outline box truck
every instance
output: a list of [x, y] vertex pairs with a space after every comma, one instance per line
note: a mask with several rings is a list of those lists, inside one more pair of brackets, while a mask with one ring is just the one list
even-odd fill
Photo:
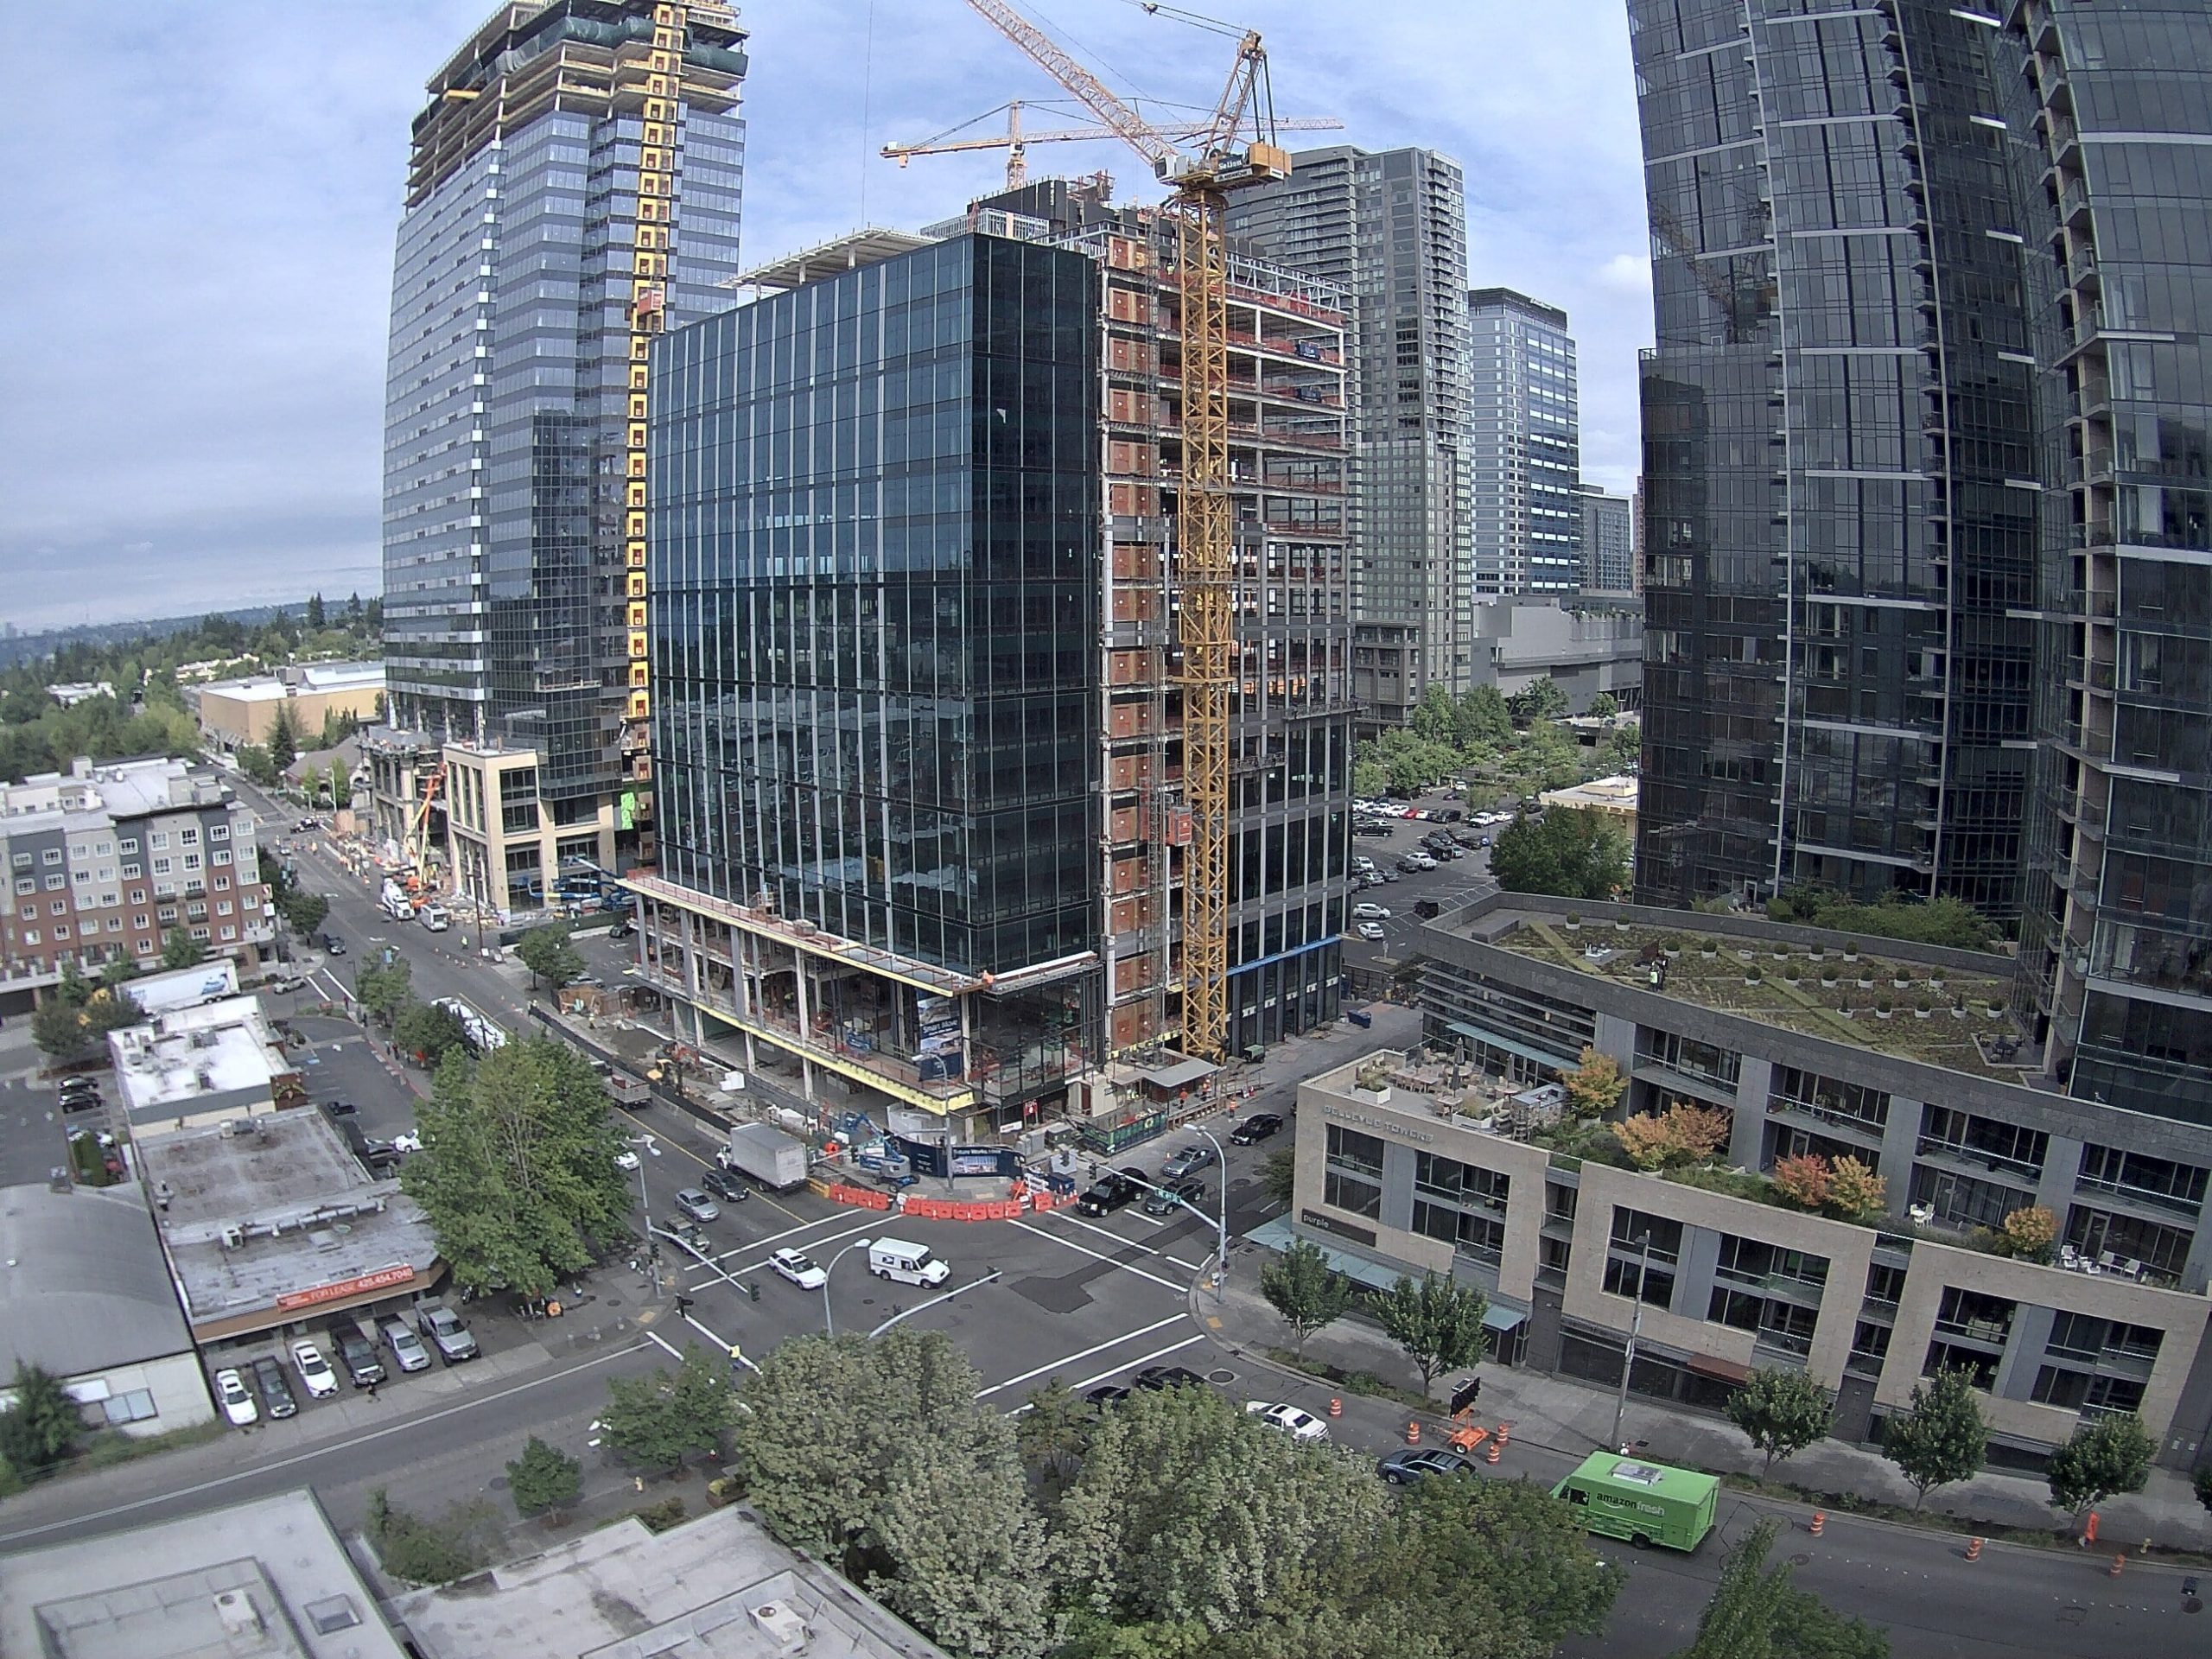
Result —
[[775, 1192], [788, 1192], [805, 1184], [810, 1160], [806, 1145], [763, 1122], [733, 1125], [728, 1133], [728, 1144], [715, 1154], [721, 1167], [746, 1175], [764, 1189]]
[[1554, 1488], [1553, 1494], [1573, 1506], [1585, 1529], [1630, 1541], [1638, 1548], [1655, 1544], [1693, 1552], [1714, 1525], [1719, 1482], [1717, 1477], [1672, 1467], [1631, 1456], [1601, 1452], [1593, 1453]]

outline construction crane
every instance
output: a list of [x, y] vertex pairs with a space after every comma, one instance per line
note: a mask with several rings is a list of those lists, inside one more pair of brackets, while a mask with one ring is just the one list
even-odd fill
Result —
[[427, 897], [430, 890], [429, 831], [431, 810], [447, 779], [447, 765], [442, 760], [428, 778], [422, 796], [414, 810], [408, 831], [406, 845], [409, 864], [407, 884], [409, 893]]
[[1234, 38], [1236, 55], [1212, 114], [1185, 147], [1173, 143], [1040, 29], [1001, 0], [967, 2], [1152, 165], [1157, 175], [1173, 188], [1181, 334], [1182, 464], [1179, 484], [1175, 588], [1182, 658], [1184, 786], [1192, 832], [1183, 879], [1183, 1045], [1185, 1052], [1217, 1062], [1225, 1058], [1227, 1032], [1229, 709], [1234, 657], [1232, 506], [1230, 493], [1225, 212], [1230, 192], [1288, 176], [1291, 156], [1278, 145], [1267, 59], [1259, 35], [1164, 5], [1145, 4], [1146, 11], [1179, 18]]
[[[1099, 125], [1025, 132], [1020, 123], [1027, 102], [1015, 99], [918, 143], [884, 144], [880, 154], [906, 167], [912, 157], [1003, 149], [1007, 150], [1006, 188], [1017, 190], [1027, 182], [1027, 147], [1041, 143], [1111, 140], [1122, 137], [1116, 130]], [[1210, 118], [1152, 123], [1154, 134], [1173, 146], [1193, 143], [1211, 130]], [[1334, 118], [1278, 118], [1274, 122], [1275, 131], [1341, 130], [1344, 123]], [[957, 136], [1001, 112], [1007, 118], [1005, 132], [964, 137]]]

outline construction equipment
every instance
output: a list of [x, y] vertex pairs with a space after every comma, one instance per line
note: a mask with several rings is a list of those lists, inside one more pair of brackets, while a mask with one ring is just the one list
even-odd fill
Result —
[[[880, 153], [905, 167], [912, 156], [979, 151], [1002, 148], [1007, 150], [1004, 183], [1010, 191], [1027, 183], [1027, 149], [1030, 144], [1110, 140], [1123, 136], [1115, 129], [1098, 125], [1026, 132], [1021, 126], [1022, 111], [1030, 105], [1017, 99], [916, 143], [886, 143]], [[1152, 123], [1152, 132], [1172, 146], [1193, 143], [1211, 130], [1211, 117]], [[1340, 130], [1344, 123], [1334, 118], [1278, 118], [1273, 122], [1275, 131]], [[963, 137], [957, 136], [1001, 112], [1007, 118], [1005, 132]]]
[[1236, 41], [1236, 59], [1211, 117], [1185, 149], [1170, 141], [1036, 26], [1001, 0], [969, 0], [969, 3], [1143, 157], [1176, 193], [1169, 207], [1176, 226], [1181, 356], [1182, 428], [1174, 589], [1182, 661], [1184, 786], [1192, 832], [1183, 875], [1183, 1048], [1217, 1063], [1225, 1055], [1227, 1029], [1229, 709], [1234, 662], [1232, 505], [1229, 490], [1227, 287], [1224, 228], [1229, 192], [1288, 176], [1291, 157], [1278, 144], [1266, 54], [1259, 34], [1160, 4], [1143, 8], [1228, 35]]
[[429, 831], [431, 809], [448, 777], [446, 763], [442, 760], [430, 774], [424, 785], [423, 794], [413, 812], [409, 827], [406, 845], [409, 862], [406, 880], [406, 890], [411, 893], [427, 893], [430, 887]]

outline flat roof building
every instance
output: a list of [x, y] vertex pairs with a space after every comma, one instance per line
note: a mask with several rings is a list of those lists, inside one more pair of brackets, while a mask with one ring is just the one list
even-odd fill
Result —
[[331, 663], [288, 666], [271, 674], [213, 682], [186, 688], [183, 694], [204, 734], [226, 751], [269, 741], [281, 710], [289, 717], [296, 750], [314, 747], [333, 715], [364, 721], [374, 718], [385, 696], [385, 676], [382, 663]]
[[406, 1659], [334, 1528], [311, 1491], [302, 1490], [105, 1535], [92, 1544], [79, 1541], [0, 1556], [0, 1653], [50, 1659]]
[[275, 1110], [281, 1101], [300, 1096], [301, 1079], [254, 995], [245, 995], [169, 1009], [149, 1022], [110, 1032], [108, 1044], [120, 1103], [133, 1130], [167, 1128], [181, 1129]]
[[430, 1226], [417, 1205], [400, 1192], [397, 1179], [372, 1179], [322, 1112], [300, 1108], [137, 1138], [134, 1149], [193, 1333], [201, 1343], [275, 1330], [313, 1314], [369, 1305], [397, 1294], [429, 1287], [442, 1269]]

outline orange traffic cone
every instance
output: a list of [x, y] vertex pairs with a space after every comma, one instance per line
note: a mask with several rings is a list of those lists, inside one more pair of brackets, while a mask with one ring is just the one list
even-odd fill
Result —
[[1328, 1414], [1331, 1418], [1341, 1418], [1343, 1408], [1341, 1397], [1332, 1396], [1329, 1402]]
[[1812, 1535], [1820, 1536], [1823, 1533], [1826, 1514], [1822, 1511], [1815, 1510], [1812, 1517], [1809, 1529]]
[[1497, 1427], [1495, 1436], [1497, 1444], [1501, 1446], [1508, 1442], [1510, 1436], [1510, 1424], [1501, 1421]]
[[2126, 1559], [2125, 1553], [2115, 1554], [2111, 1567], [2108, 1570], [2108, 1576], [2115, 1578], [2121, 1576]]
[[1979, 1536], [1970, 1540], [1966, 1554], [1966, 1559], [1971, 1561], [1980, 1560], [1984, 1546], [1984, 1540]]
[[1406, 1432], [1406, 1440], [1408, 1445], [1418, 1445], [1421, 1440], [1421, 1428], [1418, 1420], [1409, 1420]]
[[1494, 1437], [1491, 1440], [1487, 1454], [1487, 1463], [1494, 1466], [1500, 1462], [1502, 1455], [1503, 1440]]

